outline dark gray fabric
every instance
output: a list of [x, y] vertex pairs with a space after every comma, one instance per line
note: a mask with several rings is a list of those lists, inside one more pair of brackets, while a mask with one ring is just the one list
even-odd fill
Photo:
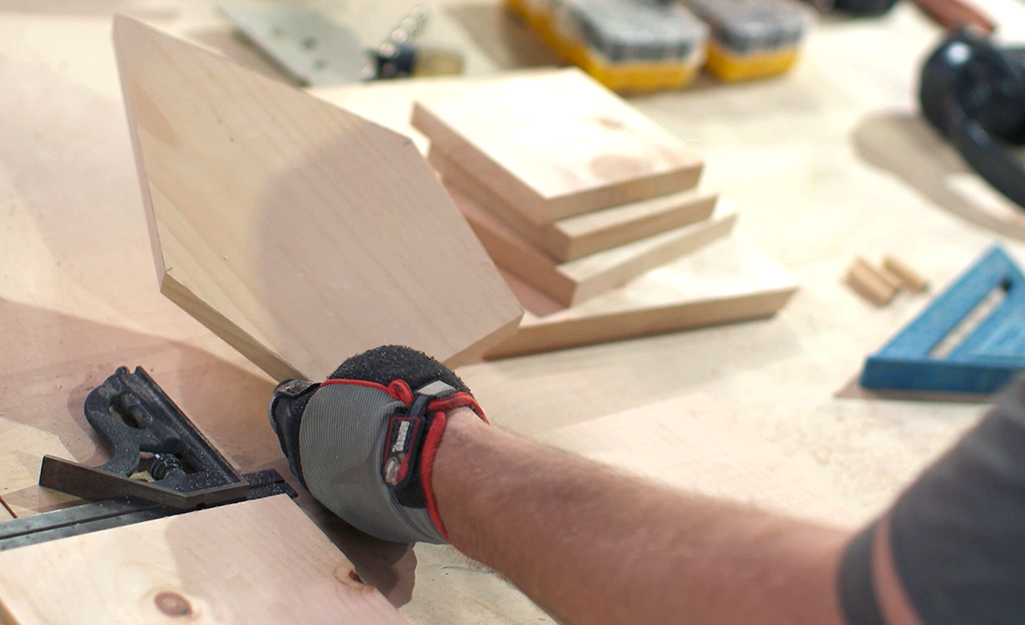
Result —
[[898, 499], [891, 514], [891, 541], [898, 572], [925, 625], [969, 624], [978, 625], [1025, 623], [1025, 381], [1017, 380], [980, 422], [953, 448], [937, 461]]
[[349, 379], [370, 381], [386, 386], [394, 380], [404, 380], [413, 390], [437, 380], [443, 381], [456, 390], [471, 394], [470, 390], [454, 372], [440, 362], [424, 353], [408, 347], [397, 345], [385, 345], [361, 353], [346, 360], [327, 379]]
[[[924, 625], [999, 625], [1025, 623], [1025, 381], [1019, 378], [975, 427], [926, 471], [898, 498], [890, 514], [891, 546], [898, 574]], [[856, 540], [845, 557], [840, 576], [842, 602], [849, 625], [871, 625], [871, 609], [857, 602], [869, 601], [862, 589], [844, 587], [848, 584], [862, 584], [871, 577], [871, 559], [852, 552], [867, 548]]]
[[303, 474], [309, 489], [316, 499], [341, 518], [362, 531], [382, 539], [398, 542], [445, 542], [425, 509], [408, 508], [399, 504], [381, 477], [381, 464], [388, 417], [405, 406], [380, 389], [350, 384], [323, 385], [308, 402], [302, 420], [300, 435], [300, 452]]
[[839, 596], [841, 607], [849, 625], [886, 625], [880, 613], [873, 586], [872, 561], [872, 547], [875, 536], [875, 527], [874, 523], [857, 535], [847, 548], [840, 569], [839, 580]]

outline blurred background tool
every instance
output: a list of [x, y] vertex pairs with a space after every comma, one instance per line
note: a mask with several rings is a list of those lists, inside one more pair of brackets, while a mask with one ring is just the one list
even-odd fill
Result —
[[521, 14], [566, 59], [584, 69], [608, 87], [621, 91], [649, 91], [682, 87], [688, 84], [706, 59], [708, 69], [721, 80], [733, 81], [767, 76], [783, 72], [792, 66], [807, 27], [807, 20], [797, 5], [788, 0], [648, 0], [507, 0], [508, 5]]
[[797, 58], [799, 46], [807, 29], [807, 19], [798, 7], [789, 0], [684, 0], [689, 8], [710, 27], [706, 68], [721, 80], [732, 81], [759, 78], [781, 73], [790, 68]]
[[426, 5], [417, 4], [407, 13], [389, 35], [371, 54], [372, 62], [364, 68], [364, 79], [382, 79], [415, 76], [453, 75], [463, 73], [463, 59], [461, 55], [453, 51], [436, 48], [419, 47], [412, 44], [412, 38], [428, 20], [429, 10]]
[[618, 91], [649, 91], [678, 88], [690, 83], [703, 61], [708, 28], [681, 5], [653, 0], [507, 0], [508, 6], [525, 17], [526, 21], [564, 58], [585, 70], [605, 86]]
[[[963, 0], [911, 0], [918, 8], [935, 22], [946, 29], [953, 29], [969, 24], [988, 36], [995, 30], [995, 23], [992, 18], [979, 8]], [[835, 11], [857, 16], [875, 16], [885, 14], [896, 4], [896, 0], [809, 0], [810, 3], [823, 12]]]
[[463, 57], [455, 51], [412, 45], [412, 39], [427, 21], [430, 12], [424, 4], [415, 5], [401, 20], [384, 41], [374, 49], [366, 50], [353, 30], [318, 11], [279, 5], [230, 4], [220, 6], [221, 12], [233, 22], [239, 33], [260, 50], [281, 70], [298, 84], [308, 87], [337, 85], [375, 79], [414, 76], [458, 74], [463, 70]]
[[925, 62], [921, 73], [919, 99], [923, 115], [936, 130], [953, 144], [967, 163], [992, 186], [1021, 207], [1025, 208], [1025, 170], [1014, 148], [1025, 143], [1025, 48], [996, 46], [991, 40], [974, 35], [968, 27], [945, 38]]

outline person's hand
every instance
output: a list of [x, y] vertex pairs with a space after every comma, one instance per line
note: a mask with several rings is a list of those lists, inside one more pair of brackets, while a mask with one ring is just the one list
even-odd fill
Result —
[[347, 359], [326, 381], [319, 384], [303, 380], [290, 380], [277, 385], [269, 405], [270, 418], [291, 470], [319, 501], [349, 524], [371, 535], [396, 542], [446, 542], [447, 537], [436, 506], [431, 485], [434, 458], [446, 427], [446, 412], [467, 407], [486, 422], [485, 414], [456, 374], [436, 360], [416, 350], [399, 346], [382, 346]]

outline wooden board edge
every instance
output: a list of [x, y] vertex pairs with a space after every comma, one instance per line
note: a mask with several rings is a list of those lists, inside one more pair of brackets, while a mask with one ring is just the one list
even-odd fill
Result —
[[545, 226], [553, 220], [547, 216], [543, 198], [515, 175], [508, 171], [468, 140], [442, 122], [435, 116], [419, 101], [414, 101], [411, 125], [429, 138], [432, 146], [437, 146], [454, 160], [464, 162], [471, 158], [477, 164], [473, 167], [462, 166], [477, 181], [494, 181], [485, 185], [494, 193], [506, 197], [511, 204], [519, 207], [526, 218], [538, 226]]
[[547, 203], [546, 216], [551, 221], [558, 220], [594, 211], [654, 197], [696, 188], [700, 180], [703, 169], [703, 163], [699, 161], [694, 163], [626, 182], [612, 183], [580, 192], [570, 196], [551, 198]]
[[659, 244], [588, 279], [579, 281], [569, 304], [574, 305], [623, 285], [632, 279], [649, 270], [697, 250], [731, 233], [739, 217], [735, 211], [718, 216], [713, 216], [703, 221], [687, 225], [660, 235], [653, 235], [663, 239]]
[[446, 188], [454, 203], [466, 220], [495, 265], [519, 277], [564, 305], [569, 305], [578, 284], [563, 272], [551, 257], [531, 245], [497, 218], [483, 209], [459, 189], [447, 183]]
[[[693, 195], [678, 199], [678, 204], [673, 208], [574, 236], [563, 224], [572, 217], [543, 226], [535, 225], [511, 203], [488, 187], [463, 168], [455, 158], [433, 143], [428, 152], [428, 161], [442, 177], [448, 187], [455, 187], [467, 198], [498, 219], [527, 243], [550, 256], [558, 263], [566, 263], [706, 219], [714, 210], [719, 194], [714, 192], [699, 192], [692, 189], [638, 201], [643, 202], [683, 194]], [[634, 203], [601, 209], [610, 212], [627, 207]]]
[[139, 135], [134, 113], [135, 107], [131, 96], [132, 91], [125, 82], [126, 74], [122, 35], [126, 24], [136, 20], [120, 13], [115, 13], [112, 22], [111, 36], [115, 50], [115, 54], [125, 113], [133, 151], [133, 155], [148, 228], [157, 281], [161, 281], [166, 272], [166, 266], [164, 262], [157, 221], [155, 213]]
[[436, 144], [432, 143], [428, 151], [427, 158], [428, 162], [441, 177], [446, 188], [456, 188], [466, 198], [502, 222], [530, 244], [552, 255], [555, 260], [561, 260], [548, 249], [546, 242], [552, 235], [557, 235], [556, 224], [538, 225], [532, 223], [527, 215], [521, 213], [511, 202], [488, 187], [459, 164], [456, 159], [448, 154]]
[[453, 369], [480, 360], [488, 351], [509, 340], [518, 332], [524, 316], [522, 313], [511, 320], [499, 330], [445, 360], [443, 364]]
[[522, 326], [513, 338], [485, 353], [484, 360], [494, 360], [628, 339], [772, 317], [782, 308], [797, 290], [797, 285], [769, 289], [762, 292], [664, 306], [648, 309], [623, 311], [584, 318], [547, 322], [542, 318]]
[[559, 251], [557, 258], [566, 261], [574, 260], [615, 246], [627, 244], [658, 233], [677, 228], [706, 219], [711, 216], [714, 211], [719, 198], [718, 192], [696, 192], [693, 201], [681, 205], [675, 210], [660, 214], [652, 215], [633, 223], [628, 227], [621, 227], [600, 229], [578, 237], [574, 237], [561, 230], [558, 245], [553, 241], [550, 245]]
[[284, 380], [309, 377], [293, 367], [278, 355], [264, 348], [254, 337], [213, 308], [175, 278], [172, 273], [165, 273], [160, 283], [160, 292], [213, 333], [223, 340], [275, 380], [279, 382]]

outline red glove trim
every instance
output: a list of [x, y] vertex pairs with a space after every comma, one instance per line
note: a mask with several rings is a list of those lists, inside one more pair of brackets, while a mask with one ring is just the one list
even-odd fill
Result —
[[449, 412], [457, 408], [468, 407], [482, 420], [486, 423], [491, 425], [480, 406], [472, 396], [464, 392], [458, 392], [448, 396], [434, 400], [428, 404], [428, 410], [435, 411]]
[[403, 402], [407, 407], [413, 402], [414, 395], [410, 388], [406, 382], [398, 379], [391, 382], [387, 387], [377, 383], [361, 380], [330, 379], [321, 383], [321, 386], [332, 384], [345, 384], [368, 387], [383, 391], [397, 401]]
[[432, 485], [433, 467], [435, 458], [448, 419], [444, 412], [439, 411], [435, 415], [421, 450], [421, 459], [420, 476], [428, 513], [439, 532], [446, 542], [451, 542], [438, 511]]

